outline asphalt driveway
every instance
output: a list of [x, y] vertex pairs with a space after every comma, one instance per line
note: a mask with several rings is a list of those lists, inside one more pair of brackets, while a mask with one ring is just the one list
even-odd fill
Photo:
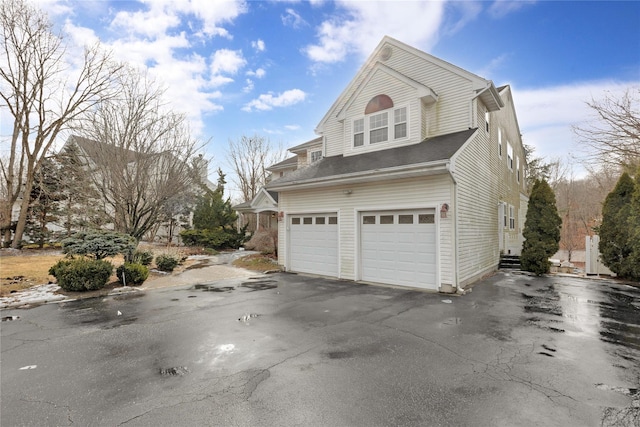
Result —
[[449, 426], [631, 426], [640, 424], [640, 289], [608, 282], [564, 277], [537, 278], [501, 272], [475, 286], [472, 293], [461, 297], [365, 285], [282, 273], [264, 277], [204, 280], [195, 286], [158, 289], [142, 293], [48, 305], [26, 310], [2, 310], [1, 351], [1, 425], [113, 425], [382, 426], [392, 425]]

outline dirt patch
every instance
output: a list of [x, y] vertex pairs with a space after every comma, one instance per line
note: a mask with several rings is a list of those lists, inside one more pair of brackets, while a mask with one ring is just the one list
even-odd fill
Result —
[[281, 271], [281, 266], [277, 264], [277, 260], [274, 255], [253, 254], [241, 258], [233, 262], [234, 266], [254, 271], [266, 272], [267, 271]]

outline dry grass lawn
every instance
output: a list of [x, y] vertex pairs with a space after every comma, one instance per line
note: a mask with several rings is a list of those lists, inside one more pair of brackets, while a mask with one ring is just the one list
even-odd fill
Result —
[[[48, 274], [49, 268], [65, 256], [61, 253], [49, 251], [40, 252], [33, 250], [26, 250], [16, 255], [0, 255], [0, 296], [6, 296], [11, 293], [39, 285], [55, 282], [55, 278]], [[267, 255], [255, 254], [234, 261], [235, 266], [256, 271], [266, 271], [281, 270], [274, 257]], [[199, 251], [183, 248], [176, 248], [156, 247], [141, 244], [140, 249], [153, 251], [155, 255], [162, 253], [168, 253], [181, 258]], [[176, 268], [172, 274], [178, 274], [196, 261], [188, 260]], [[122, 256], [107, 258], [114, 266], [114, 272], [116, 267], [123, 263]], [[108, 281], [110, 285], [117, 286], [117, 279], [115, 275]], [[157, 277], [152, 274], [146, 281], [152, 280]]]
[[265, 272], [266, 271], [281, 270], [281, 267], [277, 263], [275, 257], [268, 255], [256, 254], [246, 256], [236, 260], [233, 263], [234, 266], [244, 268], [249, 270]]
[[63, 254], [55, 255], [50, 255], [6, 256], [0, 257], [0, 296], [5, 296], [14, 291], [25, 289], [34, 286], [48, 283], [56, 279], [48, 274], [49, 268], [62, 258]]

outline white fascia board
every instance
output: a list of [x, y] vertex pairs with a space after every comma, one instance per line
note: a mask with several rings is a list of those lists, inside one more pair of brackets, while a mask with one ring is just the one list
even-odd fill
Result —
[[379, 181], [383, 180], [407, 178], [419, 176], [433, 175], [443, 173], [448, 173], [448, 167], [449, 159], [446, 160], [417, 164], [410, 167], [404, 166], [400, 166], [392, 168], [378, 169], [364, 172], [360, 172], [329, 177], [322, 179], [312, 179], [299, 181], [295, 181], [278, 186], [270, 187], [270, 190], [279, 192], [283, 191], [314, 188]]

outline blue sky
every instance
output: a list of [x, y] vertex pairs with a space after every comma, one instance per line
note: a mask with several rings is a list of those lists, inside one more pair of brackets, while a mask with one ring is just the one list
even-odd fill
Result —
[[226, 153], [229, 140], [257, 133], [286, 148], [314, 138], [313, 129], [385, 34], [494, 81], [497, 86], [509, 83], [513, 87], [517, 113], [525, 143], [534, 145], [537, 155], [550, 159], [580, 152], [574, 139], [569, 126], [590, 119], [584, 102], [640, 84], [640, 1], [449, 1], [435, 2], [337, 1], [234, 1], [180, 0], [136, 1], [40, 0], [36, 2], [79, 45], [99, 38], [118, 58], [147, 68], [167, 85], [167, 95], [175, 110], [187, 113], [199, 138], [210, 141], [205, 150], [212, 159], [211, 174], [218, 165], [227, 170]]

